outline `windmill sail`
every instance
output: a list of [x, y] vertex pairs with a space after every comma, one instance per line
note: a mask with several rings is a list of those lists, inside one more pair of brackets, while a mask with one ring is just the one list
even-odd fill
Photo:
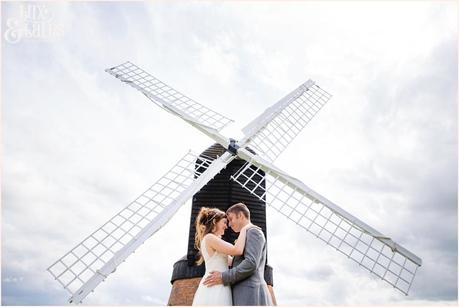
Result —
[[107, 278], [116, 268], [120, 264], [148, 238], [166, 224], [182, 205], [227, 165], [234, 157], [229, 154], [225, 154], [213, 161], [189, 152], [168, 172], [126, 207], [54, 263], [47, 269], [50, 273], [72, 296], [69, 301], [78, 304], [101, 282]]
[[[317, 85], [312, 80], [308, 80], [275, 104], [267, 109], [259, 116], [245, 127], [242, 129], [246, 136], [241, 143], [246, 144], [272, 163], [275, 160], [328, 101], [332, 96]], [[247, 141], [247, 143], [242, 142]]]
[[209, 128], [219, 131], [234, 120], [232, 120], [202, 105], [167, 85], [144, 70], [135, 65], [130, 62], [127, 62], [105, 70], [105, 71], [135, 88], [145, 94], [150, 100], [169, 111], [173, 110], [173, 113], [178, 113], [177, 110], [181, 113], [185, 114], [193, 121]]
[[[300, 181], [288, 175], [257, 156], [253, 155], [246, 150], [242, 149], [237, 153], [248, 161], [232, 178], [251, 193], [261, 199], [265, 198], [269, 205], [292, 221], [318, 238], [334, 248], [407, 295], [416, 273], [417, 269], [422, 263], [421, 259], [392, 240], [377, 231], [305, 185]], [[260, 179], [260, 170], [265, 172], [265, 177]], [[262, 183], [266, 184], [264, 189]]]

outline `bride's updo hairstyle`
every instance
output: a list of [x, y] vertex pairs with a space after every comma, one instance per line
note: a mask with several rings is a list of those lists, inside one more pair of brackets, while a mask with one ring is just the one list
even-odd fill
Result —
[[202, 254], [200, 247], [203, 237], [207, 234], [212, 232], [215, 226], [221, 219], [226, 218], [226, 213], [216, 208], [201, 207], [198, 215], [196, 219], [195, 228], [196, 226], [195, 238], [195, 242], [194, 246], [199, 252], [199, 257], [196, 263], [199, 265], [203, 263], [203, 259]]

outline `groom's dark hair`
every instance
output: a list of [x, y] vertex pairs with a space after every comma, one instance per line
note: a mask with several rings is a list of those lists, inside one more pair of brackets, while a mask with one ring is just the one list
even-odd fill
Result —
[[240, 213], [241, 213], [248, 219], [250, 219], [250, 212], [246, 205], [242, 203], [238, 203], [233, 205], [227, 209], [226, 214], [232, 213], [236, 214], [236, 216]]

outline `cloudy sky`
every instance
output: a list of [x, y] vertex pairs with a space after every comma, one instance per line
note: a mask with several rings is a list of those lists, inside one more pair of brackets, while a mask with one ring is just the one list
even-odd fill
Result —
[[[457, 7], [455, 1], [421, 2], [262, 2], [168, 2], [131, 3], [115, 2], [87, 3], [77, 2], [40, 4], [2, 3], [2, 278], [2, 305], [63, 305], [70, 295], [46, 272], [46, 268], [151, 185], [190, 149], [198, 153], [213, 143], [209, 138], [147, 101], [144, 96], [105, 73], [104, 69], [129, 60], [201, 103], [235, 120], [235, 124], [221, 131], [228, 136], [242, 138], [240, 128], [301, 83], [310, 78], [333, 95], [332, 99], [279, 158], [276, 165], [419, 256], [423, 261], [408, 296], [404, 296], [272, 210], [268, 210], [269, 261], [274, 270], [274, 289], [279, 304], [365, 304], [414, 303], [443, 304], [457, 302]], [[151, 238], [85, 300], [85, 304], [151, 304], [167, 304], [173, 263], [186, 253], [190, 203], [186, 203], [168, 225]], [[26, 36], [15, 31], [27, 12], [35, 12], [25, 22], [40, 29]]]

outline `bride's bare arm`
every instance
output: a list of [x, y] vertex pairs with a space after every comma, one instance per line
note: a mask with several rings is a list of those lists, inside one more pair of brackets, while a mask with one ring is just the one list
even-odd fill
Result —
[[242, 228], [238, 238], [235, 245], [233, 245], [223, 240], [217, 236], [212, 234], [208, 234], [206, 241], [210, 247], [219, 252], [228, 255], [242, 255], [245, 245], [246, 233], [248, 226], [244, 226], [246, 227]]
[[228, 256], [228, 267], [231, 267], [233, 262], [233, 256], [228, 255], [227, 258]]

